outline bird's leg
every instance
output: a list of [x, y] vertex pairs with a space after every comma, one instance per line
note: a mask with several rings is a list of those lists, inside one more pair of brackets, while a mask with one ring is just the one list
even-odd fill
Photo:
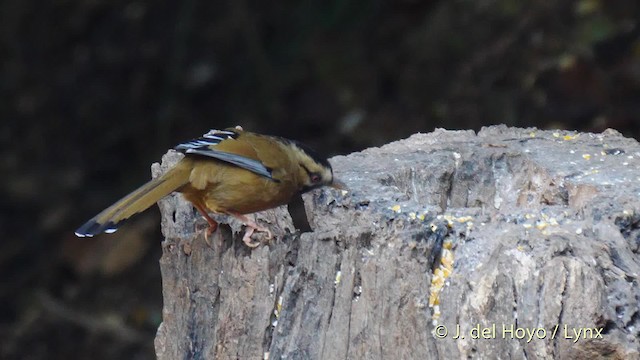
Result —
[[243, 237], [243, 242], [249, 247], [253, 248], [257, 247], [260, 243], [258, 242], [254, 242], [251, 240], [251, 236], [256, 230], [262, 232], [266, 232], [266, 239], [269, 240], [273, 237], [271, 232], [268, 228], [262, 227], [258, 225], [252, 220], [245, 216], [241, 214], [232, 212], [228, 212], [226, 213], [236, 218], [245, 224], [247, 228]]
[[193, 203], [194, 206], [198, 211], [205, 219], [208, 222], [209, 226], [205, 233], [205, 241], [211, 248], [211, 245], [208, 238], [217, 229], [218, 225], [218, 224], [215, 220], [211, 218], [207, 211], [207, 210], [202, 204], [198, 203]]

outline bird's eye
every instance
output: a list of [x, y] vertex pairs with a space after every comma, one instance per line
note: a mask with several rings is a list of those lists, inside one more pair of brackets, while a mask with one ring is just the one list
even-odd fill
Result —
[[299, 165], [304, 169], [309, 177], [309, 182], [310, 180], [311, 184], [317, 184], [321, 183], [322, 179], [322, 178], [321, 174], [317, 172], [313, 172], [308, 169], [304, 164], [300, 163]]

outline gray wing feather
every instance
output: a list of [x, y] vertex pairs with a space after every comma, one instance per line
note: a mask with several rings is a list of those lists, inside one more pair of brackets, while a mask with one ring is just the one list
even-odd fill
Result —
[[199, 138], [179, 144], [175, 149], [187, 154], [191, 154], [209, 157], [232, 164], [274, 181], [276, 181], [272, 176], [271, 169], [265, 167], [262, 162], [239, 155], [212, 149], [211, 147], [216, 145], [225, 140], [230, 139], [235, 139], [239, 136], [237, 132], [224, 130], [212, 130]]
[[272, 176], [271, 170], [266, 167], [259, 161], [242, 156], [221, 151], [204, 148], [192, 148], [184, 150], [186, 154], [194, 154], [213, 158], [233, 164], [267, 178], [275, 181]]

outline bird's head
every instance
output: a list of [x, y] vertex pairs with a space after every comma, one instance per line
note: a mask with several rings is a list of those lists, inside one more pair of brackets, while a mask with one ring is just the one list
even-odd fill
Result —
[[298, 166], [299, 179], [302, 193], [324, 186], [329, 186], [338, 189], [346, 189], [346, 185], [334, 177], [331, 165], [327, 159], [317, 154], [314, 150], [299, 142], [291, 141], [289, 145], [291, 146]]

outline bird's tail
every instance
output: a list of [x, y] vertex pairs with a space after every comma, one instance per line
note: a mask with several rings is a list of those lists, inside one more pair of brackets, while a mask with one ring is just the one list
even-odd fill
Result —
[[186, 184], [189, 180], [190, 170], [183, 161], [163, 175], [153, 179], [107, 208], [78, 228], [75, 233], [79, 237], [90, 237], [104, 232], [109, 233], [115, 232], [120, 223], [132, 216], [147, 209], [157, 202], [157, 201]]

